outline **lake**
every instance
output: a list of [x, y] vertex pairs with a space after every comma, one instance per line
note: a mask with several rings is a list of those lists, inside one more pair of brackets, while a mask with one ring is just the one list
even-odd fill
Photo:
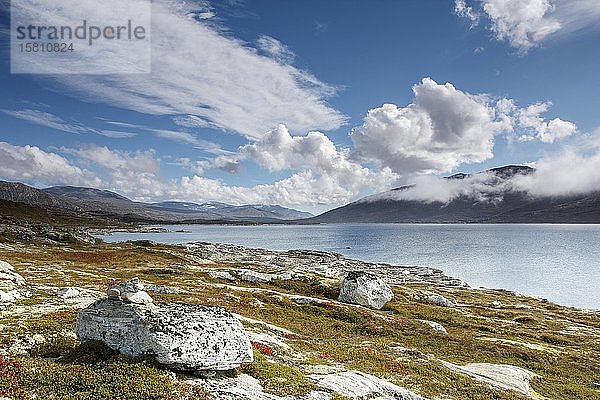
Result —
[[[339, 252], [350, 258], [401, 265], [421, 265], [438, 267], [448, 275], [461, 279], [473, 287], [502, 288], [545, 298], [558, 304], [600, 310], [600, 225], [493, 224], [325, 224], [304, 226], [284, 225], [235, 226], [209, 225], [190, 225], [160, 226], [172, 231], [156, 233], [116, 233], [101, 237], [108, 242], [143, 239], [166, 243], [180, 243], [199, 241], [229, 243], [275, 250], [306, 249]], [[177, 230], [184, 230], [190, 232], [173, 232]]]

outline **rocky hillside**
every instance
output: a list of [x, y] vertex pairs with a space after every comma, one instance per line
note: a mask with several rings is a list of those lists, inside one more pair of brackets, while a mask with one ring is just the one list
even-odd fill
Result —
[[[147, 243], [103, 244], [69, 244], [37, 246], [9, 241], [0, 244], [0, 313], [0, 393], [14, 400], [50, 398], [121, 399], [254, 399], [258, 400], [421, 399], [599, 399], [600, 314], [558, 306], [545, 301], [503, 291], [472, 289], [434, 269], [385, 265], [347, 259], [338, 254], [302, 251], [279, 252], [205, 243], [171, 246]], [[202, 357], [185, 358], [204, 339], [215, 345], [202, 347]], [[134, 355], [139, 346], [154, 346], [156, 354]], [[207, 326], [211, 336], [203, 339], [203, 319], [218, 321]], [[114, 329], [133, 330], [131, 335], [105, 335]], [[360, 304], [362, 295], [379, 301]], [[237, 347], [220, 347], [233, 341]], [[117, 284], [135, 276], [140, 279]], [[228, 341], [219, 341], [229, 331]], [[175, 345], [181, 340], [188, 345]], [[81, 343], [86, 338], [97, 339]]]
[[58, 186], [40, 190], [20, 183], [0, 181], [0, 200], [15, 202], [45, 209], [54, 213], [66, 213], [98, 219], [115, 220], [122, 222], [179, 223], [269, 222], [276, 222], [311, 217], [311, 214], [279, 206], [261, 205], [247, 205], [237, 206], [214, 202], [201, 204], [180, 202], [148, 203], [133, 201], [112, 191], [70, 186]]
[[[507, 182], [516, 175], [525, 175], [533, 172], [533, 168], [522, 166], [506, 166], [484, 172], [486, 179], [479, 182], [476, 190], [466, 191], [446, 200], [429, 199], [425, 198], [411, 199], [414, 186], [404, 186], [391, 191], [371, 196], [332, 210], [306, 221], [313, 223], [342, 223], [346, 222], [365, 223], [600, 223], [600, 193], [595, 192], [583, 195], [556, 197], [533, 197], [525, 192], [511, 189]], [[452, 181], [461, 181], [470, 179], [472, 175], [456, 174], [445, 179]], [[435, 191], [436, 188], [422, 188], [424, 192]]]

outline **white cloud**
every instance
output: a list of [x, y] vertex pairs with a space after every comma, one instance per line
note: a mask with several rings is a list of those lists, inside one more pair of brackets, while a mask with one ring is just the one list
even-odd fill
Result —
[[197, 136], [189, 132], [158, 129], [144, 128], [145, 130], [153, 132], [157, 136], [166, 139], [171, 140], [185, 144], [189, 144], [197, 148], [213, 154], [222, 154], [227, 152], [223, 150], [219, 144], [198, 138]]
[[555, 9], [550, 0], [484, 0], [483, 4], [483, 8], [491, 20], [491, 29], [495, 34], [498, 40], [506, 41], [513, 47], [522, 52], [526, 52], [531, 48], [536, 46], [547, 36], [557, 31], [561, 28], [561, 23], [549, 14]]
[[131, 138], [137, 136], [137, 134], [132, 132], [128, 132], [112, 130], [100, 130], [96, 132], [103, 136], [111, 138]]
[[64, 152], [78, 156], [82, 161], [91, 162], [107, 170], [114, 171], [131, 171], [135, 172], [156, 174], [160, 169], [160, 162], [157, 160], [155, 151], [151, 150], [143, 151], [139, 151], [132, 153], [124, 151], [112, 150], [105, 146], [91, 145], [77, 149], [67, 148], [60, 149]]
[[598, 172], [600, 168], [600, 151], [596, 150], [591, 154], [582, 154], [572, 150], [568, 149], [560, 154], [545, 157], [535, 163], [535, 173], [512, 180], [516, 188], [527, 192], [534, 196], [560, 196], [584, 194], [600, 190], [600, 176]]
[[358, 154], [364, 159], [376, 161], [398, 173], [403, 174], [414, 172], [438, 172], [449, 171], [463, 163], [481, 162], [492, 157], [493, 137], [505, 125], [496, 118], [495, 110], [489, 103], [485, 96], [477, 96], [458, 90], [449, 83], [442, 85], [426, 77], [422, 82], [412, 87], [415, 97], [413, 102], [404, 108], [389, 104], [370, 110], [364, 120], [363, 125], [353, 129], [351, 136]]
[[280, 62], [285, 64], [289, 64], [294, 61], [295, 55], [288, 47], [278, 40], [272, 37], [265, 35], [260, 35], [257, 41], [257, 45], [259, 49], [272, 58]]
[[32, 109], [16, 110], [5, 110], [0, 110], [0, 111], [7, 115], [39, 125], [69, 133], [81, 134], [86, 133], [96, 133], [96, 131], [75, 122], [68, 122], [53, 114], [46, 112]]
[[390, 191], [368, 197], [364, 201], [370, 201], [383, 199], [396, 200], [418, 201], [426, 203], [436, 202], [447, 203], [462, 196], [469, 197], [476, 201], [485, 202], [496, 202], [501, 201], [504, 193], [512, 189], [511, 181], [503, 179], [490, 172], [476, 174], [467, 176], [462, 179], [447, 179], [429, 175], [418, 176], [411, 181], [411, 186], [402, 190], [398, 190]]
[[576, 125], [568, 121], [561, 120], [560, 118], [555, 118], [549, 121], [545, 121], [539, 114], [546, 113], [552, 104], [548, 102], [544, 102], [531, 105], [518, 111], [517, 122], [519, 126], [523, 128], [525, 132], [518, 139], [522, 141], [528, 141], [537, 138], [541, 141], [547, 143], [553, 143], [557, 140], [570, 136], [577, 131]]
[[[75, 96], [82, 96], [89, 101], [100, 102], [153, 115], [193, 116], [223, 130], [237, 132], [254, 139], [261, 137], [265, 130], [284, 122], [293, 132], [303, 132], [316, 128], [328, 130], [337, 128], [347, 120], [343, 115], [326, 104], [324, 99], [335, 91], [333, 87], [320, 81], [310, 74], [280, 60], [258, 54], [256, 50], [193, 15], [194, 4], [179, 0], [160, 0], [153, 2], [152, 23], [152, 74], [142, 74], [55, 76], [56, 81], [62, 84], [61, 91], [70, 90]], [[98, 58], [96, 62], [108, 64], [118, 62], [110, 57]], [[49, 7], [38, 12], [53, 12], [53, 7]]]
[[466, 0], [455, 0], [455, 4], [454, 11], [457, 16], [465, 18], [469, 20], [471, 24], [471, 28], [477, 26], [479, 22], [480, 16], [472, 7], [467, 5]]
[[373, 189], [382, 188], [397, 178], [387, 167], [375, 172], [350, 159], [350, 151], [346, 149], [338, 149], [335, 145], [327, 136], [320, 132], [310, 132], [305, 136], [291, 136], [285, 125], [280, 125], [275, 129], [271, 130], [260, 141], [240, 147], [239, 155], [233, 157], [249, 158], [271, 171], [294, 170], [311, 170], [311, 179], [316, 179], [321, 185], [327, 183], [332, 187], [324, 192], [335, 190], [341, 192], [358, 194], [362, 189], [369, 188]]
[[494, 99], [488, 95], [475, 95], [456, 89], [451, 83], [439, 84], [428, 77], [413, 87], [414, 101], [404, 108], [392, 104], [387, 104], [369, 111], [362, 125], [353, 129], [351, 135], [357, 155], [363, 159], [375, 161], [401, 175], [416, 173], [436, 173], [452, 171], [461, 164], [482, 162], [493, 157], [494, 137], [501, 132], [515, 132], [527, 137], [550, 143], [570, 135], [577, 130], [573, 123], [556, 118], [547, 122], [540, 114], [547, 111], [551, 103], [538, 103], [525, 108], [519, 108], [512, 99]]
[[587, 29], [597, 29], [600, 16], [600, 3], [596, 0], [482, 0], [472, 1], [473, 6], [467, 5], [466, 0], [455, 0], [455, 13], [471, 21], [478, 21], [480, 14], [484, 14], [489, 22], [489, 28], [497, 40], [506, 42], [521, 54], [525, 54], [533, 48], [540, 46], [543, 41], [550, 37], [570, 34]]
[[56, 184], [91, 185], [99, 185], [101, 182], [86, 170], [78, 167], [74, 165], [66, 159], [58, 154], [46, 152], [35, 146], [15, 146], [5, 142], [0, 142], [0, 176], [4, 179], [16, 180], [30, 183], [41, 182], [51, 185]]

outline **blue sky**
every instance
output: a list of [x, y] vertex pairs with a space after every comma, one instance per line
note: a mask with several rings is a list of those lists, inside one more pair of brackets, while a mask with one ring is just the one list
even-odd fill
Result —
[[[600, 89], [599, 8], [597, 1], [584, 0], [364, 1], [278, 1], [178, 2], [159, 0], [153, 7], [151, 75], [76, 75], [10, 74], [10, 15], [5, 5], [1, 16], [0, 101], [0, 179], [21, 181], [42, 187], [60, 183], [107, 188], [140, 200], [223, 201], [233, 203], [275, 203], [316, 212], [428, 175], [440, 176], [459, 171], [472, 172], [509, 163], [564, 162], [575, 157], [591, 170], [597, 161]], [[596, 182], [584, 181], [580, 187], [593, 190]]]

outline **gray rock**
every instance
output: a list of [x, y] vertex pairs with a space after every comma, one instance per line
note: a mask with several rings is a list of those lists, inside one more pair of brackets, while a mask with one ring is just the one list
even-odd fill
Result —
[[389, 301], [394, 297], [391, 289], [387, 283], [382, 279], [374, 275], [364, 272], [358, 271], [354, 271], [348, 273], [342, 282], [338, 299], [339, 301], [353, 304], [357, 304], [375, 309], [380, 309]]
[[0, 291], [0, 303], [11, 303], [15, 301], [16, 299], [13, 292], [5, 292], [1, 290]]
[[420, 322], [429, 326], [435, 331], [445, 334], [448, 334], [447, 330], [440, 324], [436, 322], [427, 320], [417, 320]]
[[357, 371], [346, 371], [337, 373], [324, 375], [311, 375], [310, 378], [316, 381], [317, 385], [321, 387], [352, 399], [366, 399], [383, 398], [391, 400], [426, 400], [421, 396], [416, 394], [406, 389], [371, 375]]
[[209, 276], [213, 279], [218, 279], [225, 280], [230, 282], [234, 282], [236, 280], [234, 276], [231, 275], [228, 271], [224, 271], [214, 270], [215, 271], [210, 271], [208, 272]]
[[144, 291], [144, 286], [137, 277], [113, 286], [107, 290], [108, 299], [119, 300], [129, 303], [146, 304], [154, 302], [147, 292]]
[[145, 284], [144, 285], [144, 289], [146, 292], [160, 294], [185, 294], [189, 293], [188, 291], [175, 287], [161, 285]]
[[75, 298], [81, 295], [80, 291], [76, 288], [70, 287], [65, 287], [58, 290], [58, 297], [63, 298], [61, 299]]
[[293, 273], [289, 272], [284, 272], [275, 274], [269, 273], [264, 273], [246, 269], [241, 269], [237, 271], [237, 273], [241, 280], [248, 282], [254, 282], [265, 283], [270, 282], [274, 280], [291, 280], [295, 277]]
[[10, 264], [4, 261], [0, 261], [0, 282], [4, 281], [16, 285], [25, 285], [25, 280], [22, 276], [15, 272], [14, 267]]
[[154, 354], [159, 363], [169, 368], [177, 370], [229, 370], [237, 367], [244, 363], [253, 361], [252, 347], [240, 321], [230, 313], [220, 308], [171, 303], [157, 304], [136, 304], [107, 299], [97, 301], [78, 314], [76, 331], [79, 341], [99, 340], [105, 343], [111, 348], [127, 355]]
[[483, 363], [475, 363], [462, 366], [456, 365], [448, 362], [442, 361], [443, 365], [453, 371], [467, 375], [475, 380], [487, 383], [496, 387], [507, 390], [513, 390], [526, 396], [533, 397], [529, 386], [530, 380], [536, 376], [534, 373], [522, 368], [510, 365]]
[[153, 300], [146, 291], [138, 291], [133, 293], [129, 292], [126, 292], [121, 294], [121, 299], [125, 302], [139, 304], [148, 304], [153, 302]]
[[417, 296], [417, 300], [422, 302], [431, 303], [438, 306], [445, 307], [452, 307], [456, 306], [456, 301], [452, 299], [448, 299], [441, 295], [432, 292], [422, 291], [421, 295]]

